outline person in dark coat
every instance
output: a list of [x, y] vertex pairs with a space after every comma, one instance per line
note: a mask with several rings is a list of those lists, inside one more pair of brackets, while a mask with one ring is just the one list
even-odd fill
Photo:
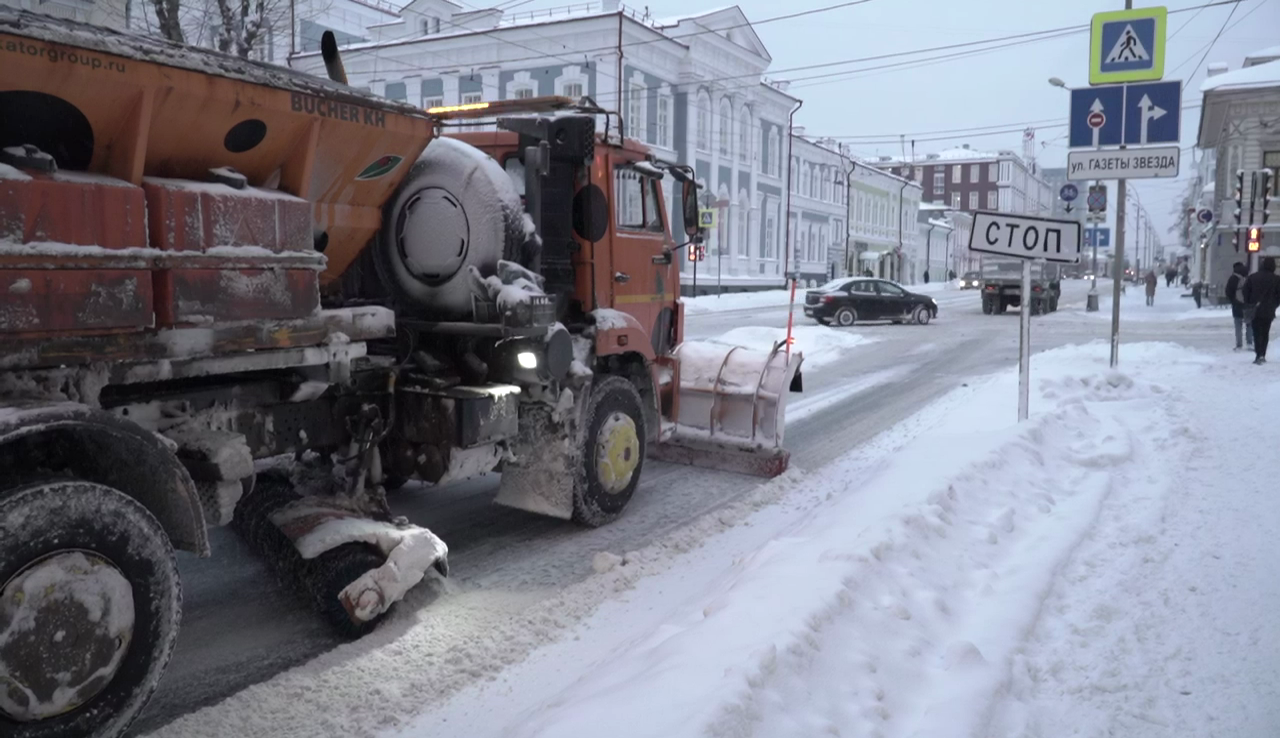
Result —
[[1246, 278], [1242, 292], [1245, 305], [1254, 309], [1254, 316], [1252, 321], [1254, 333], [1255, 364], [1265, 364], [1270, 329], [1280, 303], [1280, 277], [1276, 273], [1276, 261], [1274, 257], [1267, 257], [1262, 260], [1260, 270]]
[[1171, 287], [1177, 277], [1177, 270], [1173, 266], [1169, 266], [1165, 272], [1166, 282], [1166, 287]]
[[1247, 268], [1244, 263], [1238, 262], [1233, 265], [1233, 272], [1225, 284], [1225, 293], [1230, 303], [1234, 325], [1235, 343], [1235, 351], [1241, 351], [1247, 346], [1251, 351], [1254, 347], [1254, 336], [1251, 311], [1246, 310], [1242, 292], [1243, 285], [1247, 276]]
[[1154, 271], [1150, 269], [1144, 278], [1145, 285], [1146, 301], [1146, 306], [1153, 306], [1158, 280]]

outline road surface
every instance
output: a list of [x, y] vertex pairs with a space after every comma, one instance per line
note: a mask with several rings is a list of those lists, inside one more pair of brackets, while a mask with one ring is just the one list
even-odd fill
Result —
[[[623, 519], [595, 531], [492, 505], [497, 486], [495, 475], [441, 488], [419, 488], [400, 493], [392, 501], [398, 512], [435, 531], [449, 543], [453, 592], [498, 592], [532, 601], [591, 575], [591, 552], [637, 550], [688, 521], [739, 498], [760, 483], [758, 479], [648, 461], [641, 486]], [[972, 379], [1016, 364], [1018, 345], [1017, 315], [982, 316], [976, 291], [938, 293], [939, 318], [929, 326], [861, 325], [848, 329], [876, 341], [849, 351], [847, 359], [804, 373], [805, 393], [791, 397], [786, 446], [793, 451], [793, 466], [815, 469], [900, 422], [937, 398]], [[210, 532], [215, 556], [204, 561], [182, 554], [180, 563], [184, 581], [184, 621], [176, 652], [162, 685], [130, 734], [143, 735], [334, 648], [339, 643], [306, 607], [276, 585], [266, 570], [231, 532], [221, 529]], [[1109, 338], [1109, 306], [1104, 303], [1102, 314], [1084, 314], [1086, 282], [1066, 282], [1060, 312], [1034, 321], [1034, 350]], [[756, 309], [690, 316], [686, 326], [686, 338], [708, 338], [742, 326], [786, 326], [787, 309]], [[478, 634], [483, 624], [473, 624], [474, 613], [453, 612], [455, 598], [418, 597], [402, 606], [435, 608], [430, 613], [445, 623], [455, 622], [459, 644]], [[1191, 320], [1177, 340], [1208, 348], [1230, 340], [1227, 322]], [[1123, 334], [1125, 341], [1167, 340], [1168, 330], [1155, 332], [1134, 321]], [[1162, 290], [1163, 300], [1179, 299]]]

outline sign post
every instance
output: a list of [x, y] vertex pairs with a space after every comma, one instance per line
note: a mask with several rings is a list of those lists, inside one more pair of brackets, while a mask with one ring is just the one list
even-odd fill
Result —
[[1078, 265], [1080, 259], [1082, 228], [1079, 221], [1040, 218], [986, 211], [974, 211], [968, 250], [1023, 260], [1021, 284], [1019, 295], [1020, 313], [1019, 397], [1018, 421], [1026, 420], [1029, 415], [1030, 328], [1032, 283], [1032, 261], [1038, 261]]

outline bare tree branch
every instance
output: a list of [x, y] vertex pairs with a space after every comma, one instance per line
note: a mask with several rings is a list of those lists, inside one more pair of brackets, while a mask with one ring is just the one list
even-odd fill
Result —
[[179, 16], [180, 0], [152, 0], [153, 8], [158, 21], [160, 34], [166, 39], [179, 43], [184, 43], [185, 39], [181, 22]]

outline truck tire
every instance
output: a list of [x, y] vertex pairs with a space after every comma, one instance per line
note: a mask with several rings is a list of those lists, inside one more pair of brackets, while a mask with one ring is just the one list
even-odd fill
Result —
[[[6, 665], [9, 679], [21, 683], [27, 691], [0, 686], [0, 734], [10, 738], [113, 738], [122, 735], [151, 698], [172, 654], [179, 630], [182, 593], [175, 552], [162, 526], [142, 504], [112, 487], [73, 479], [35, 481], [0, 492], [0, 635], [0, 663]], [[10, 633], [10, 627], [17, 617], [33, 618], [33, 625]], [[71, 696], [53, 694], [59, 686], [78, 684]]]
[[646, 451], [646, 433], [642, 402], [639, 394], [632, 382], [620, 377], [610, 376], [595, 384], [586, 409], [581, 444], [582, 474], [575, 475], [573, 510], [574, 521], [592, 528], [617, 520], [630, 500], [640, 480]]
[[994, 309], [992, 300], [984, 296], [982, 299], [982, 311], [984, 315], [991, 315], [994, 313]]
[[857, 313], [852, 307], [842, 307], [834, 314], [832, 322], [836, 325], [842, 327], [851, 327], [857, 322]]
[[1055, 296], [1056, 297], [1051, 298], [1049, 304], [1049, 312], [1055, 312], [1058, 310], [1059, 298]]

